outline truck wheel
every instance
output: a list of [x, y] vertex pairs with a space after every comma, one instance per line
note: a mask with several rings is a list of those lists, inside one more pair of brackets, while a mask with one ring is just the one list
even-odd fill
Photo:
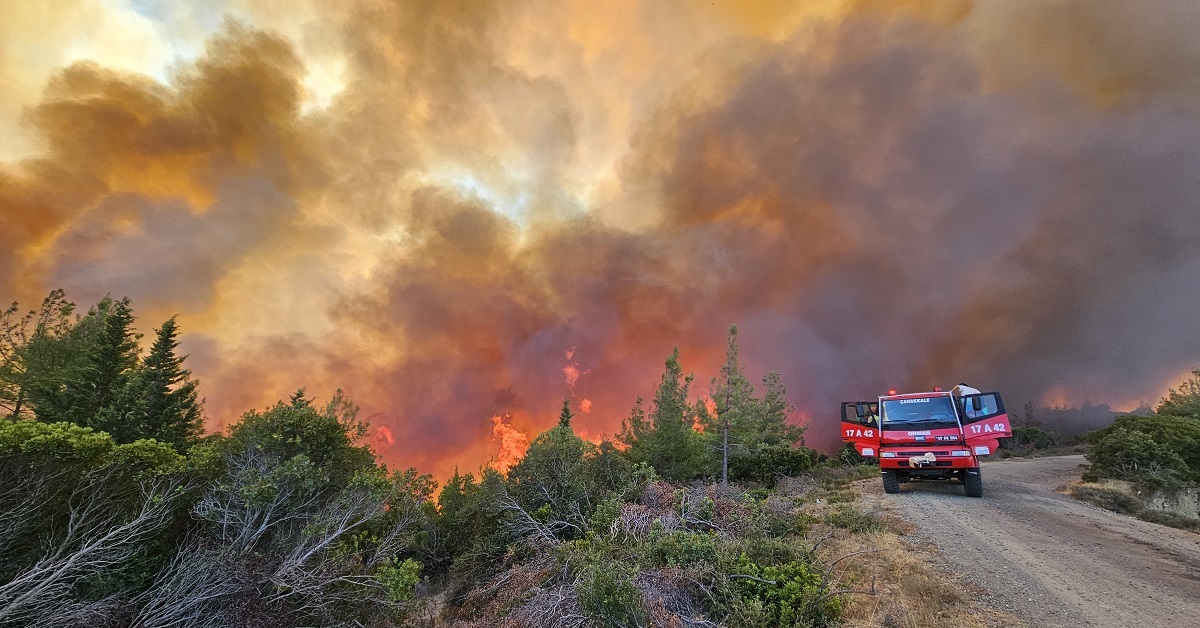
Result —
[[885, 493], [892, 494], [899, 493], [900, 491], [899, 480], [896, 471], [882, 471], [882, 477], [883, 485]]
[[983, 490], [982, 477], [979, 468], [965, 469], [965, 478], [964, 482], [966, 495], [972, 497], [978, 498], [983, 496]]

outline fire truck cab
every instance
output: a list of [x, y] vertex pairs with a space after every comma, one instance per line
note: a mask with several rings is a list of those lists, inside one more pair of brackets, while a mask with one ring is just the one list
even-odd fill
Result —
[[892, 389], [875, 401], [845, 402], [841, 404], [842, 441], [852, 443], [861, 456], [878, 459], [885, 493], [899, 493], [901, 484], [914, 480], [956, 480], [964, 484], [966, 496], [982, 497], [982, 479], [979, 467], [979, 458], [995, 452], [999, 444], [998, 439], [1012, 436], [1011, 426], [999, 392], [989, 392], [958, 397], [944, 391], [898, 394]]

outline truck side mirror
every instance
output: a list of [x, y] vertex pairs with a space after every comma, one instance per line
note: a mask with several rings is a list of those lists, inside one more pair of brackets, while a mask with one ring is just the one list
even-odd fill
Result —
[[972, 407], [975, 412], [980, 412], [983, 407], [982, 400], [980, 396], [973, 396], [971, 399]]
[[860, 421], [869, 415], [867, 404], [861, 403], [856, 403], [856, 415]]

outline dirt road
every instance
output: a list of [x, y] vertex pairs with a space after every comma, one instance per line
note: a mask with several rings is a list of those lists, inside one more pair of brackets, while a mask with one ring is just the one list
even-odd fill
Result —
[[1055, 488], [1077, 478], [1082, 455], [989, 462], [982, 467], [985, 496], [981, 499], [964, 497], [961, 484], [914, 482], [902, 485], [901, 494], [884, 495], [877, 481], [870, 497], [883, 499], [919, 528], [918, 537], [939, 547], [950, 562], [989, 593], [986, 605], [1014, 614], [1032, 626], [1200, 626], [1200, 535], [1150, 523], [1099, 509], [1054, 492]]

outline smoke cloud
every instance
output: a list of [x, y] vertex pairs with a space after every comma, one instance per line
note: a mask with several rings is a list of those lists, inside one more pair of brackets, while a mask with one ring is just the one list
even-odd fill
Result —
[[[674, 345], [701, 393], [722, 360], [726, 326], [735, 322], [751, 375], [780, 371], [812, 445], [834, 446], [836, 402], [871, 397], [888, 387], [929, 389], [962, 381], [1003, 392], [1013, 408], [1029, 399], [1134, 405], [1157, 397], [1200, 358], [1200, 332], [1191, 316], [1200, 306], [1200, 85], [1196, 3], [954, 1], [779, 3], [628, 2], [600, 10], [588, 2], [485, 2], [427, 1], [298, 4], [283, 22], [273, 2], [228, 1], [216, 16], [108, 7], [112, 23], [161, 26], [138, 45], [149, 51], [203, 39], [193, 54], [163, 53], [159, 68], [138, 73], [102, 54], [48, 65], [37, 92], [15, 90], [0, 98], [0, 124], [21, 127], [38, 148], [0, 163], [0, 293], [32, 304], [55, 286], [82, 304], [108, 293], [131, 296], [146, 330], [177, 312], [215, 430], [304, 386], [317, 396], [343, 387], [373, 425], [372, 444], [389, 463], [444, 475], [494, 459], [503, 466], [572, 399], [575, 429], [592, 440], [615, 431], [638, 395], [649, 396]], [[12, 14], [25, 25], [0, 52], [0, 78], [11, 82], [25, 46], [62, 36], [65, 17]]]

